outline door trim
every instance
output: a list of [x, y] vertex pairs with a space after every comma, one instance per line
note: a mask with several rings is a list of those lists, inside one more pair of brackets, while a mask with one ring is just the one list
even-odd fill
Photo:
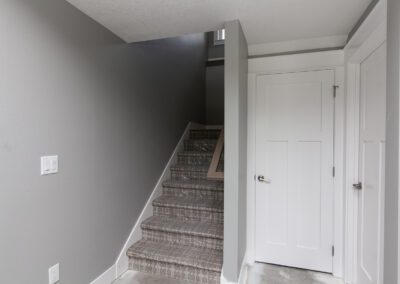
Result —
[[[346, 154], [347, 152], [346, 161], [345, 186], [346, 194], [345, 234], [346, 238], [345, 248], [346, 254], [344, 262], [345, 264], [344, 279], [346, 283], [354, 283], [357, 279], [357, 223], [358, 201], [357, 192], [353, 190], [352, 184], [358, 181], [358, 170], [359, 132], [359, 122], [360, 106], [359, 101], [360, 99], [361, 63], [386, 41], [386, 21], [384, 16], [380, 24], [373, 30], [362, 31], [364, 36], [361, 43], [354, 46], [350, 44], [345, 48], [346, 66], [347, 79], [346, 112]], [[384, 0], [377, 8], [380, 9], [386, 5]]]
[[247, 260], [250, 264], [255, 262], [255, 181], [255, 162], [256, 158], [255, 147], [256, 140], [255, 131], [255, 123], [256, 115], [255, 111], [256, 91], [256, 85], [257, 77], [263, 75], [269, 75], [285, 73], [329, 70], [333, 70], [335, 74], [335, 85], [339, 86], [336, 93], [335, 106], [335, 126], [334, 149], [335, 170], [334, 187], [334, 236], [333, 236], [335, 251], [333, 258], [333, 275], [339, 278], [343, 277], [344, 231], [344, 185], [343, 181], [344, 175], [344, 113], [345, 109], [344, 84], [344, 55], [343, 51], [327, 51], [305, 54], [289, 55], [265, 58], [259, 58], [249, 59], [248, 121], [248, 156], [247, 201]]

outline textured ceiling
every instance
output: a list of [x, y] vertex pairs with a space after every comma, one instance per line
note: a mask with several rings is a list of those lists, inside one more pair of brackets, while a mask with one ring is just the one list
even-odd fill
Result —
[[248, 43], [253, 44], [277, 42], [311, 38], [348, 35], [350, 31], [372, 0], [66, 0], [126, 41], [131, 42], [170, 37], [185, 34], [210, 31], [218, 29], [227, 21], [237, 19], [241, 21]]

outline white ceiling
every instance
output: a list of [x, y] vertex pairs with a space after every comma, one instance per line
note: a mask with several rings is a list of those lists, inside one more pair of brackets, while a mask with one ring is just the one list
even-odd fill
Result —
[[236, 19], [241, 21], [248, 43], [253, 45], [262, 43], [283, 42], [310, 38], [347, 36], [350, 31], [372, 0], [66, 0], [126, 41], [132, 42], [169, 37], [192, 33], [211, 31], [222, 27], [224, 22]]

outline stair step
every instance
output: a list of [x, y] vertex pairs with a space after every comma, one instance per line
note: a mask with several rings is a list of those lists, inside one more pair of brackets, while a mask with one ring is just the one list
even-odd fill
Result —
[[190, 130], [190, 139], [218, 139], [221, 132], [221, 129], [194, 129]]
[[209, 221], [197, 221], [189, 220], [183, 221], [178, 219], [154, 216], [144, 221], [141, 225], [144, 239], [159, 242], [169, 242], [175, 244], [194, 246], [212, 249], [216, 249], [223, 250], [223, 224]]
[[215, 147], [217, 143], [217, 139], [191, 139], [189, 140], [185, 140], [184, 145], [184, 150], [187, 151], [193, 151], [210, 152], [214, 152]]
[[[200, 284], [220, 284], [223, 257], [224, 219], [224, 181], [207, 180], [207, 174], [221, 130], [217, 129], [190, 129], [189, 139], [184, 141], [184, 151], [178, 153], [177, 164], [169, 168], [172, 178], [163, 182], [162, 195], [152, 201], [154, 215], [141, 223], [142, 239], [130, 247], [127, 252], [129, 259], [129, 269], [162, 276]], [[218, 166], [220, 169], [223, 161], [222, 157]]]
[[173, 188], [194, 189], [204, 190], [208, 190], [223, 191], [224, 189], [224, 185], [223, 181], [205, 180], [197, 180], [177, 179], [172, 179], [165, 181], [163, 184], [164, 187]]
[[223, 222], [223, 200], [219, 200], [204, 198], [205, 199], [183, 197], [179, 198], [172, 196], [164, 196], [164, 195], [157, 198], [153, 201], [153, 208], [155, 216], [160, 216], [164, 217], [177, 218], [181, 220], [208, 220], [221, 223]]
[[172, 218], [169, 218], [153, 216], [144, 221], [141, 225], [142, 229], [148, 229], [161, 231], [178, 233], [211, 238], [223, 239], [223, 228], [222, 224], [209, 221], [194, 221], [192, 220], [184, 221]]
[[184, 151], [186, 152], [182, 152], [178, 153], [178, 162], [179, 164], [198, 165], [210, 165], [213, 156], [213, 152], [195, 151]]
[[204, 198], [223, 200], [224, 194], [224, 183], [221, 181], [204, 180], [176, 179], [172, 179], [164, 182], [163, 185], [163, 194], [169, 196], [181, 197]]
[[221, 273], [222, 265], [223, 254], [222, 250], [209, 249], [190, 246], [184, 246], [175, 244], [160, 242], [155, 242], [147, 240], [140, 240], [128, 249], [127, 256], [133, 258], [143, 259], [185, 266], [205, 270]]
[[164, 207], [168, 207], [186, 209], [200, 210], [204, 211], [217, 212], [223, 212], [223, 202], [219, 200], [208, 199], [188, 198], [179, 198], [168, 196], [160, 196], [153, 201], [153, 206]]
[[193, 179], [197, 180], [202, 179], [206, 179], [209, 168], [209, 165], [194, 165], [180, 164], [176, 164], [170, 168], [171, 172], [171, 177], [174, 179]]

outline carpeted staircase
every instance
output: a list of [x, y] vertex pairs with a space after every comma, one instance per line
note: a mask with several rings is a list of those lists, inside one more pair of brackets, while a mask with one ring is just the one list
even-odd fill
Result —
[[219, 283], [222, 267], [223, 251], [223, 181], [207, 180], [207, 173], [220, 132], [220, 130], [202, 130], [190, 130], [190, 139], [185, 141], [185, 151], [178, 153], [178, 163], [171, 168], [171, 178], [163, 183], [163, 195], [153, 201], [153, 216], [142, 223], [141, 227], [143, 232], [142, 239], [127, 250], [129, 261], [129, 269], [197, 283], [210, 284]]

